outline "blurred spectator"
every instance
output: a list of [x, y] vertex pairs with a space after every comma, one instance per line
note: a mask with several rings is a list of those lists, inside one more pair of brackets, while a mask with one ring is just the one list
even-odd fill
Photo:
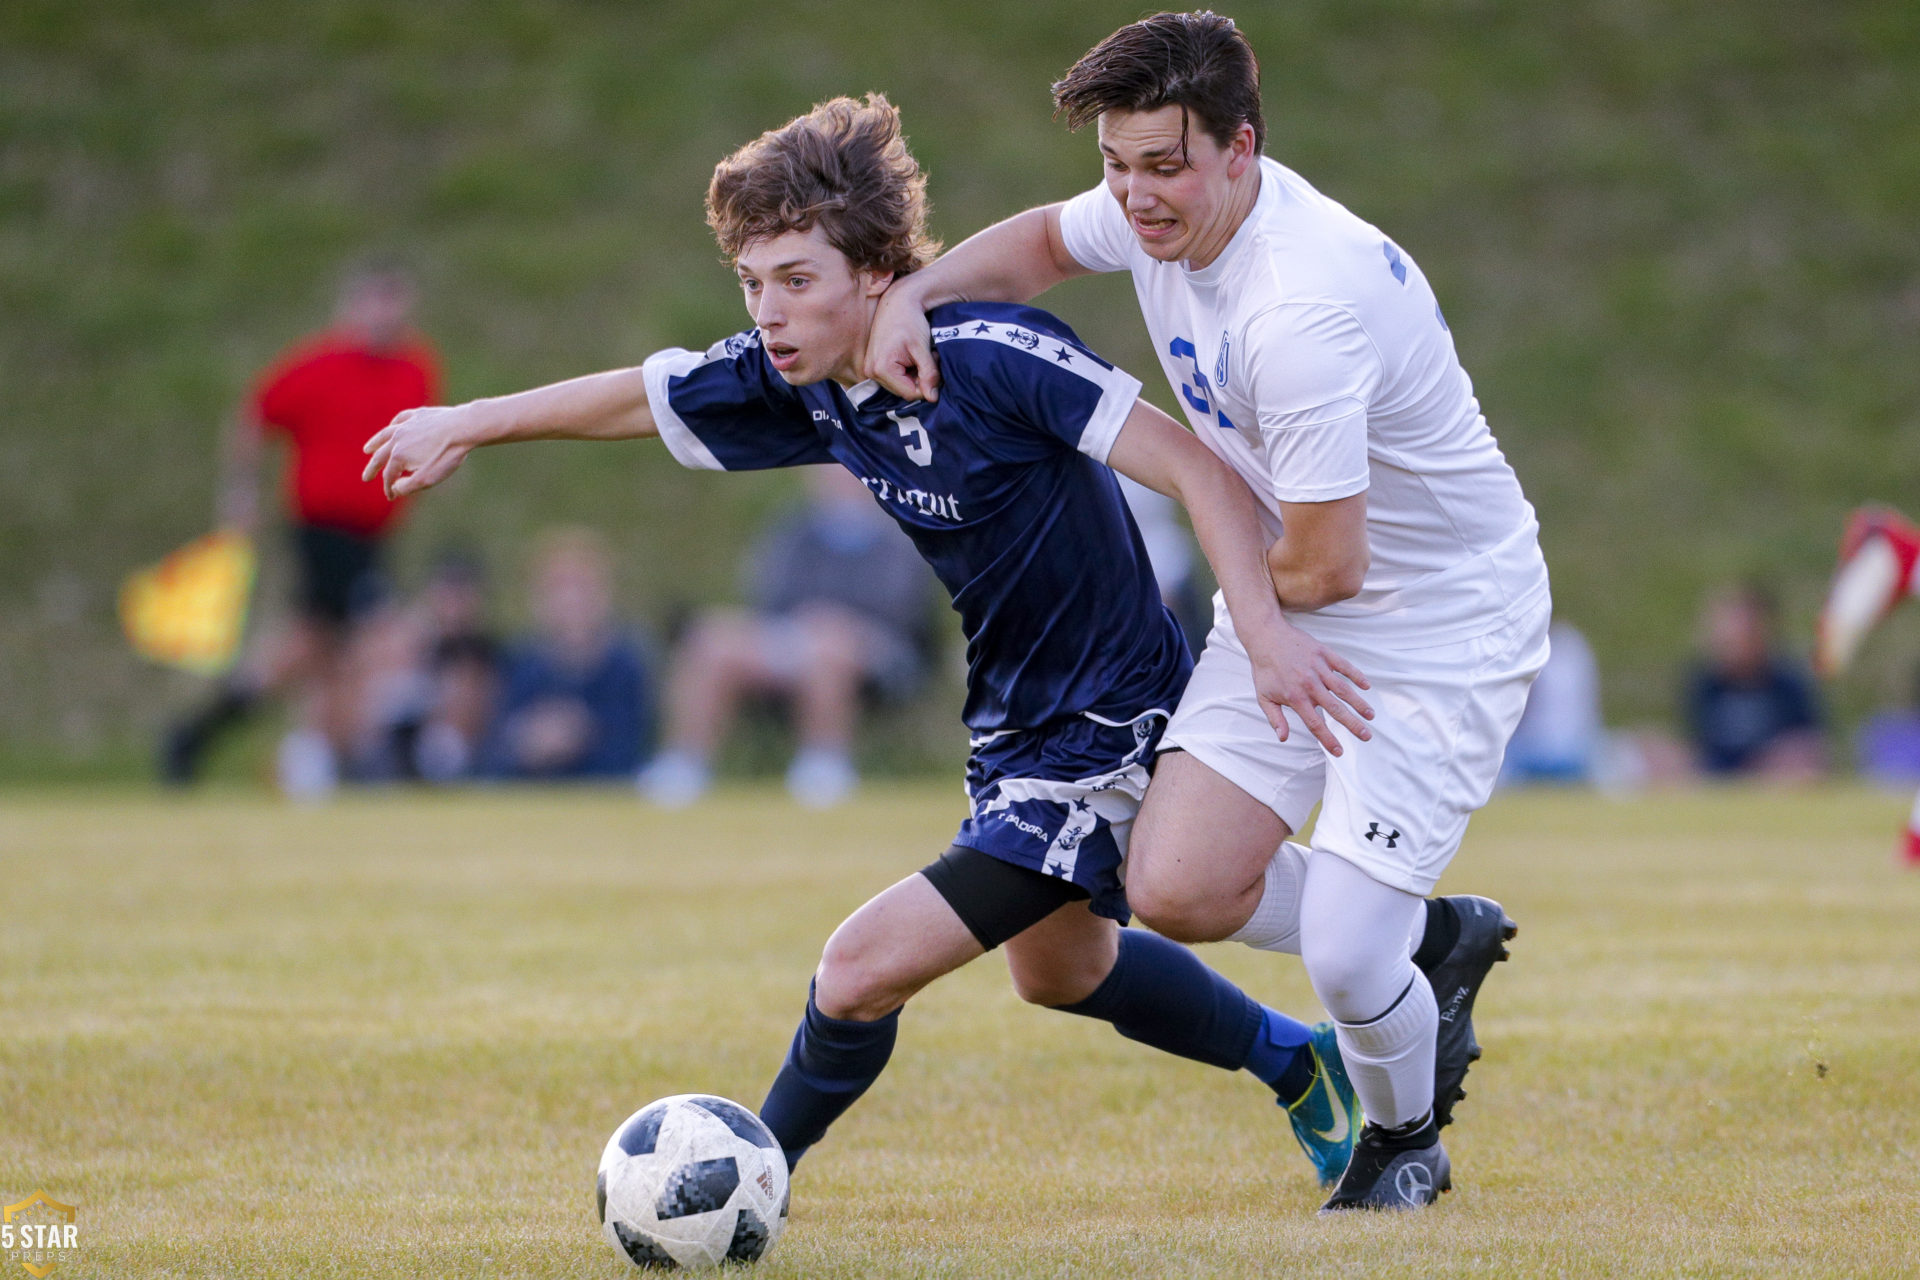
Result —
[[543, 535], [536, 552], [529, 587], [535, 634], [507, 649], [502, 662], [499, 710], [481, 753], [481, 771], [490, 777], [526, 779], [630, 778], [645, 756], [651, 709], [646, 667], [638, 642], [615, 626], [611, 561], [603, 540], [585, 529], [562, 529]]
[[1178, 502], [1116, 472], [1115, 476], [1142, 535], [1150, 563], [1159, 586], [1162, 600], [1180, 625], [1193, 657], [1198, 658], [1212, 624], [1211, 601], [1194, 571], [1196, 562], [1194, 537], [1180, 519]]
[[1709, 599], [1704, 616], [1705, 655], [1688, 679], [1685, 718], [1699, 768], [1710, 776], [1755, 775], [1778, 780], [1804, 780], [1820, 776], [1826, 768], [1820, 714], [1807, 668], [1779, 652], [1775, 643], [1776, 606], [1770, 593], [1755, 584], [1721, 590]]
[[420, 599], [411, 608], [385, 610], [365, 623], [353, 649], [362, 718], [350, 771], [357, 780], [453, 782], [472, 774], [498, 698], [500, 646], [488, 626], [484, 570], [478, 559], [462, 551], [449, 551], [435, 561]]
[[1594, 654], [1584, 635], [1573, 624], [1556, 619], [1550, 630], [1550, 658], [1531, 688], [1525, 711], [1508, 745], [1500, 781], [1507, 785], [1533, 783], [1581, 783], [1591, 781], [1603, 746], [1599, 674]]
[[808, 469], [809, 502], [802, 510], [768, 529], [748, 555], [750, 611], [715, 610], [696, 618], [677, 650], [669, 687], [667, 746], [639, 781], [644, 794], [657, 803], [674, 807], [693, 802], [709, 785], [712, 757], [748, 695], [774, 695], [793, 707], [798, 748], [785, 777], [790, 794], [806, 805], [823, 808], [842, 801], [858, 782], [850, 751], [863, 691], [889, 700], [910, 697], [923, 681], [932, 644], [929, 632], [930, 574], [911, 541], [875, 503], [865, 485], [835, 465]]
[[1860, 729], [1856, 739], [1858, 765], [1862, 773], [1876, 783], [1908, 786], [1920, 781], [1920, 671], [1916, 671], [1916, 679], [1911, 703], [1904, 708], [1886, 710], [1873, 715]]
[[353, 711], [343, 683], [344, 660], [352, 624], [381, 597], [381, 549], [403, 505], [387, 500], [378, 482], [362, 482], [363, 443], [400, 412], [441, 398], [434, 352], [409, 328], [417, 294], [407, 272], [389, 263], [358, 267], [342, 281], [331, 328], [292, 350], [263, 376], [228, 431], [219, 520], [226, 527], [257, 533], [260, 477], [266, 437], [283, 435], [289, 450], [285, 486], [297, 575], [294, 618], [286, 625], [266, 632], [237, 673], [224, 682], [208, 705], [171, 726], [162, 742], [161, 780], [181, 786], [197, 778], [204, 755], [220, 735], [245, 719], [271, 694], [297, 695], [296, 727], [282, 743], [278, 771], [282, 788], [295, 797], [317, 797], [332, 790], [352, 734]]

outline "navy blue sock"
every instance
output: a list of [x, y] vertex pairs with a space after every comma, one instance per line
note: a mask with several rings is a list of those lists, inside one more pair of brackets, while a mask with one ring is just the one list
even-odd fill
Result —
[[819, 1011], [811, 987], [806, 1010], [784, 1062], [761, 1107], [760, 1115], [782, 1147], [790, 1170], [838, 1117], [851, 1107], [881, 1073], [891, 1056], [897, 1033], [898, 1011], [871, 1023], [831, 1018]]
[[1311, 1032], [1306, 1026], [1258, 1004], [1225, 978], [1208, 968], [1189, 948], [1141, 929], [1122, 929], [1115, 967], [1090, 997], [1060, 1010], [1110, 1022], [1124, 1036], [1173, 1054], [1230, 1070], [1246, 1069], [1277, 1090], [1300, 1053]]
[[1309, 1027], [1275, 1010], [1262, 1006], [1263, 1019], [1249, 1052], [1246, 1069], [1274, 1089], [1281, 1102], [1289, 1105], [1299, 1100], [1311, 1087], [1314, 1077], [1312, 1053], [1303, 1051], [1311, 1034]]

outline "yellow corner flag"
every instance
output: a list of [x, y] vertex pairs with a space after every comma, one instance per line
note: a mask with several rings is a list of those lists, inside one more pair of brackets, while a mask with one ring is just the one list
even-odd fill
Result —
[[174, 551], [157, 564], [128, 575], [119, 594], [119, 611], [124, 631], [136, 651], [146, 658], [204, 675], [218, 675], [230, 668], [237, 657], [257, 562], [251, 539], [237, 530], [221, 530], [202, 537]]

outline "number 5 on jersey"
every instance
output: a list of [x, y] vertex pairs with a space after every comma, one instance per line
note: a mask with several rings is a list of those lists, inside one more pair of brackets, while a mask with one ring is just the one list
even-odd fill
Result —
[[909, 416], [902, 417], [897, 411], [889, 411], [886, 416], [897, 425], [901, 436], [907, 441], [905, 451], [908, 458], [917, 465], [924, 467], [931, 464], [932, 450], [930, 437], [917, 417]]

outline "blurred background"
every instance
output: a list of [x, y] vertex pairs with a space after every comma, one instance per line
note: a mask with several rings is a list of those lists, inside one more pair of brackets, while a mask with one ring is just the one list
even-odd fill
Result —
[[[419, 279], [419, 327], [438, 346], [449, 397], [462, 400], [637, 361], [661, 345], [703, 346], [747, 323], [701, 217], [701, 196], [718, 157], [827, 96], [884, 89], [902, 109], [913, 149], [931, 173], [932, 225], [950, 244], [999, 217], [1097, 182], [1096, 150], [1049, 119], [1048, 84], [1095, 40], [1146, 11], [1135, 5], [708, 3], [135, 3], [130, 0], [8, 0], [0, 25], [0, 782], [148, 777], [160, 728], [207, 685], [133, 656], [114, 618], [122, 578], [213, 526], [222, 426], [264, 365], [325, 321], [345, 263], [396, 254]], [[1909, 0], [1523, 3], [1488, 0], [1292, 0], [1230, 6], [1262, 58], [1270, 153], [1395, 238], [1430, 275], [1489, 419], [1539, 512], [1559, 613], [1591, 642], [1608, 722], [1679, 729], [1682, 688], [1705, 600], [1720, 584], [1760, 578], [1778, 598], [1785, 648], [1804, 654], [1847, 511], [1866, 500], [1920, 507], [1920, 8]], [[416, 587], [438, 548], [457, 543], [492, 565], [503, 623], [522, 625], [527, 546], [550, 525], [586, 526], [609, 542], [620, 612], [660, 635], [692, 609], [738, 599], [744, 548], [800, 490], [794, 476], [685, 473], [657, 446], [545, 445], [473, 458], [456, 481], [416, 506], [393, 546], [398, 579]], [[1044, 300], [1171, 408], [1124, 276], [1077, 282]], [[1910, 699], [1920, 623], [1906, 615], [1870, 644], [1845, 682], [1825, 691], [1837, 727]], [[950, 662], [925, 714], [888, 720], [868, 765], [950, 768], [965, 749]], [[261, 607], [283, 600], [284, 554], [269, 535]], [[252, 777], [244, 753], [219, 767]]]

